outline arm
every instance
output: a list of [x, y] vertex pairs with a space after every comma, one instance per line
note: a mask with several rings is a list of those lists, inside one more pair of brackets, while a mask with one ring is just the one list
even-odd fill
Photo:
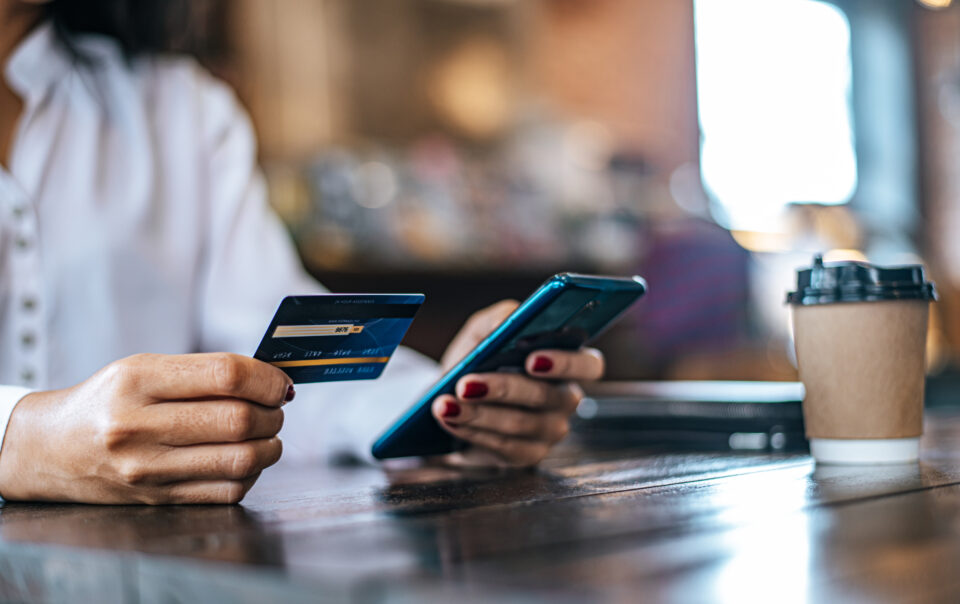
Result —
[[[203, 138], [208, 141], [210, 218], [208, 228], [209, 246], [205, 260], [198, 318], [201, 350], [252, 354], [281, 299], [287, 295], [324, 293], [325, 289], [305, 272], [289, 235], [268, 204], [263, 178], [256, 165], [255, 137], [246, 114], [226, 87], [210, 79], [204, 88], [207, 128]], [[379, 380], [299, 385], [298, 403], [285, 409], [288, 419], [283, 434], [287, 459], [311, 459], [344, 455], [372, 461], [368, 450], [375, 437], [438, 377], [436, 363], [409, 349], [399, 348]]]
[[[226, 87], [210, 82], [207, 104], [211, 127], [205, 138], [210, 141], [210, 244], [203, 287], [200, 322], [203, 349], [252, 353], [269, 319], [283, 295], [320, 293], [323, 289], [305, 273], [285, 230], [267, 204], [263, 180], [255, 165], [255, 138], [246, 116]], [[456, 397], [440, 397], [433, 406], [434, 414], [446, 430], [476, 446], [462, 461], [487, 464], [533, 465], [568, 431], [568, 419], [583, 396], [576, 382], [598, 379], [603, 371], [603, 357], [598, 351], [587, 349], [578, 352], [540, 351], [527, 360], [527, 375], [490, 374], [467, 376], [458, 384]], [[399, 349], [379, 380], [302, 386], [299, 403], [287, 409], [288, 427], [284, 433], [289, 458], [308, 458], [344, 454], [370, 461], [369, 447], [377, 435], [440, 375], [436, 365], [409, 349]], [[462, 357], [516, 307], [507, 302], [477, 314], [452, 344], [446, 360]]]

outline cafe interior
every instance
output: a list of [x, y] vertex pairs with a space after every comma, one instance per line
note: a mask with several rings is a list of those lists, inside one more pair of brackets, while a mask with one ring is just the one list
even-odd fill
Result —
[[[814, 464], [808, 454], [766, 441], [706, 449], [690, 442], [653, 451], [632, 436], [584, 449], [576, 434], [536, 470], [471, 472], [414, 463], [378, 467], [269, 469], [240, 506], [159, 509], [7, 506], [0, 515], [0, 546], [31, 588], [66, 601], [83, 593], [100, 600], [114, 573], [121, 577], [115, 601], [410, 601], [943, 602], [960, 600], [960, 473], [956, 395], [960, 382], [960, 1], [936, 0], [192, 0], [198, 17], [181, 44], [235, 89], [255, 125], [270, 202], [285, 223], [309, 272], [333, 292], [423, 292], [427, 298], [403, 343], [436, 359], [469, 315], [501, 298], [523, 299], [546, 278], [562, 272], [644, 276], [650, 292], [598, 341], [614, 388], [646, 383], [774, 382], [795, 385], [799, 378], [787, 294], [818, 253], [827, 262], [858, 261], [887, 266], [921, 264], [937, 290], [926, 337], [927, 419], [920, 464], [851, 466]], [[27, 541], [119, 552], [118, 559], [58, 554], [41, 566], [9, 542]]]
[[428, 298], [404, 343], [435, 358], [470, 313], [504, 297], [522, 299], [549, 275], [563, 271], [643, 275], [650, 295], [601, 341], [611, 379], [796, 380], [786, 296], [798, 269], [822, 252], [827, 260], [864, 260], [883, 265], [923, 263], [940, 291], [927, 338], [930, 375], [954, 374], [960, 338], [960, 238], [960, 171], [956, 149], [960, 142], [960, 9], [947, 0], [721, 1], [541, 0], [398, 0], [390, 2], [331, 0], [205, 0], [193, 41], [208, 67], [233, 85], [253, 118], [272, 202], [295, 238], [306, 267], [332, 291], [419, 291]]

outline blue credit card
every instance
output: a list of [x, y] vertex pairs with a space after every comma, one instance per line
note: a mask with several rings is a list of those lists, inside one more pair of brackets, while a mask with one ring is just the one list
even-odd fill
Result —
[[380, 376], [393, 353], [401, 342], [424, 298], [423, 294], [329, 294], [308, 296], [289, 296], [282, 301], [253, 358], [281, 368], [296, 383], [374, 379]]

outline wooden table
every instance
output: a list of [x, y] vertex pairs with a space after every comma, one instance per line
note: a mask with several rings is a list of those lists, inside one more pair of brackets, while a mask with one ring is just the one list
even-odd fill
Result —
[[102, 602], [237, 601], [495, 601], [765, 601], [863, 601], [960, 602], [960, 411], [930, 411], [921, 464], [883, 467], [816, 467], [807, 456], [680, 452], [560, 450], [536, 472], [462, 472], [430, 467], [380, 468], [278, 467], [268, 470], [241, 506], [149, 507], [7, 504], [0, 511], [0, 599]]

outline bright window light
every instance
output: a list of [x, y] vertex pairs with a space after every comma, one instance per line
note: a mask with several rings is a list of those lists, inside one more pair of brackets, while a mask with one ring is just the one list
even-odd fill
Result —
[[695, 0], [695, 29], [699, 120], [701, 131], [701, 177], [714, 203], [717, 218], [728, 227], [739, 230], [768, 231], [776, 227], [776, 218], [791, 201], [841, 205], [851, 199], [858, 182], [851, 113], [850, 27], [846, 16], [836, 6], [813, 0]]

